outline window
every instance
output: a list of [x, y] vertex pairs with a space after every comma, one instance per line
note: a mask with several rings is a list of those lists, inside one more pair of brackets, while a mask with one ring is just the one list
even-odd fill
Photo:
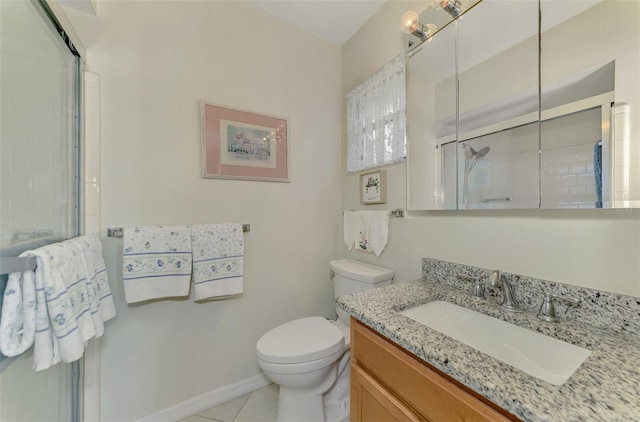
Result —
[[406, 161], [406, 97], [405, 58], [401, 54], [385, 65], [372, 76], [352, 90], [347, 96], [348, 130], [348, 143], [347, 174], [388, 164]]

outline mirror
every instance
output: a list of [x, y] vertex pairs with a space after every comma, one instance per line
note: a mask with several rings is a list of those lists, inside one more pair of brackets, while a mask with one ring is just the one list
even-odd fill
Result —
[[[640, 105], [640, 2], [607, 0], [525, 0], [517, 2], [502, 0], [484, 0], [459, 19], [439, 32], [415, 54], [411, 48], [407, 55], [408, 209], [436, 210], [440, 209], [605, 208], [640, 207], [640, 123], [637, 110]], [[456, 94], [455, 80], [460, 86]], [[453, 52], [457, 43], [458, 55]]]
[[640, 1], [592, 0], [567, 1], [543, 0], [541, 7], [541, 208], [634, 208], [640, 206], [640, 140], [638, 116], [640, 104]]
[[[457, 208], [456, 195], [456, 128], [455, 124], [456, 106], [456, 87], [455, 83], [456, 67], [456, 30], [455, 25], [448, 25], [429, 41], [424, 43], [411, 52], [407, 65], [407, 85], [412, 90], [407, 92], [407, 138], [413, 141], [408, 143], [407, 159], [409, 171], [407, 175], [409, 202], [419, 209], [446, 209], [453, 210]], [[439, 57], [436, 62], [432, 57]]]
[[458, 23], [458, 78], [459, 82], [458, 105], [459, 109], [458, 122], [459, 139], [458, 148], [458, 209], [473, 209], [537, 208], [539, 204], [538, 103], [537, 89], [538, 81], [538, 0], [507, 1], [503, 0], [486, 0], [470, 11]]

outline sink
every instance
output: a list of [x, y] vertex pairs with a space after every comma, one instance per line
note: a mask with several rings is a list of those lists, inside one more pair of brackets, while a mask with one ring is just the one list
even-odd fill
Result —
[[495, 358], [540, 379], [555, 385], [562, 385], [590, 355], [591, 351], [568, 343], [515, 325], [445, 301], [433, 301], [401, 312], [401, 314]]

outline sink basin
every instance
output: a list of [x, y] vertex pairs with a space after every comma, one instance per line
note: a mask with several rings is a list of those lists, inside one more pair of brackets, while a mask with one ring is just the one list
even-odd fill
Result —
[[555, 385], [562, 385], [590, 355], [591, 351], [477, 312], [445, 301], [435, 301], [399, 312], [401, 314], [495, 358], [540, 379]]

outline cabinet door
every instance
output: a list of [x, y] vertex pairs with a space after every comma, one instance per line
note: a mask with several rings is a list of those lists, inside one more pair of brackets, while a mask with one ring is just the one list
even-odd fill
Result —
[[[360, 418], [364, 411], [368, 414], [373, 411], [367, 408], [373, 400], [377, 401], [376, 410], [381, 406], [388, 410], [393, 409], [403, 413], [397, 413], [394, 420], [427, 420], [437, 422], [463, 421], [468, 422], [491, 422], [515, 420], [519, 419], [494, 405], [425, 362], [419, 360], [408, 352], [358, 321], [351, 318], [352, 412], [352, 421], [386, 421], [375, 413], [369, 418]], [[373, 397], [362, 398], [358, 394]], [[391, 403], [399, 403], [392, 407]], [[407, 415], [414, 415], [413, 419]]]
[[364, 422], [382, 421], [386, 422], [399, 421], [418, 421], [422, 420], [416, 415], [357, 364], [353, 364], [351, 370], [351, 421]]

